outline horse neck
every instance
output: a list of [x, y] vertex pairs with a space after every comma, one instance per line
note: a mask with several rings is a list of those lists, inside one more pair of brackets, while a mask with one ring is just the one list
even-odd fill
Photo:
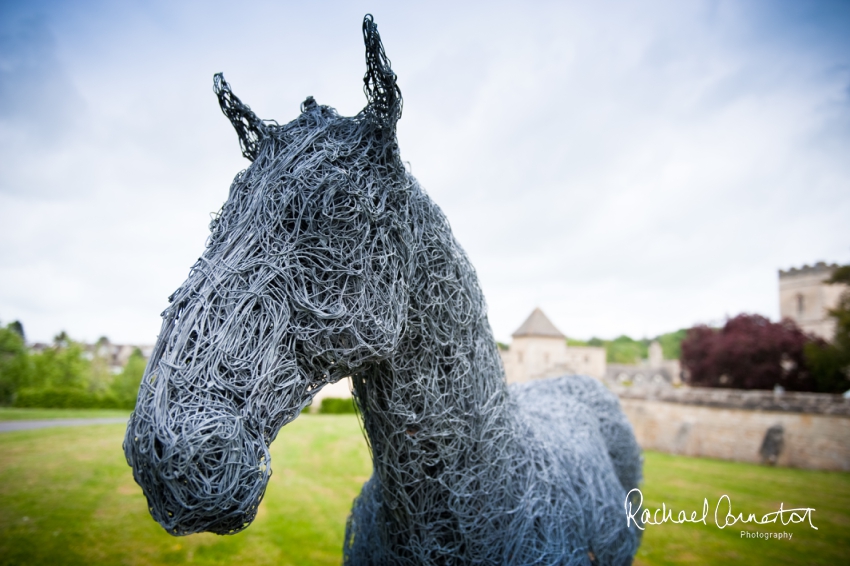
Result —
[[486, 316], [486, 309], [476, 276], [465, 255], [454, 240], [442, 215], [435, 206], [438, 221], [423, 229], [422, 241], [428, 243], [413, 254], [414, 274], [410, 281], [410, 302], [405, 332], [393, 356], [353, 378], [354, 389], [363, 413], [364, 427], [371, 445], [375, 472], [383, 487], [384, 501], [392, 507], [408, 508], [408, 486], [423, 485], [423, 480], [440, 477], [440, 482], [424, 482], [435, 489], [462, 475], [462, 471], [475, 463], [478, 443], [487, 436], [491, 445], [494, 431], [510, 431], [507, 389], [497, 347]]
[[[422, 329], [409, 329], [394, 357], [353, 378], [355, 392], [362, 409], [368, 433], [370, 424], [375, 424], [384, 429], [403, 430], [410, 436], [425, 428], [436, 431], [446, 426], [457, 435], [461, 432], [457, 427], [464, 423], [472, 427], [483, 422], [488, 415], [498, 415], [506, 408], [507, 391], [496, 345], [485, 318], [470, 329], [465, 329], [457, 336], [459, 344], [448, 344], [422, 334]], [[378, 438], [370, 438], [374, 445]]]

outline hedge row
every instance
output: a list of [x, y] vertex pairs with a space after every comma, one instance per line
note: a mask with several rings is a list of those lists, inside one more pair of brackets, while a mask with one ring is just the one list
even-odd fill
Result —
[[42, 388], [36, 389], [30, 388], [18, 391], [13, 403], [14, 407], [33, 408], [64, 408], [87, 409], [93, 408], [112, 409], [134, 409], [135, 400], [123, 400], [110, 393], [96, 394], [74, 388]]
[[353, 398], [349, 398], [345, 399], [341, 398], [323, 398], [318, 413], [327, 414], [349, 414], [356, 413], [357, 409]]
[[[13, 403], [14, 407], [29, 408], [64, 408], [87, 409], [97, 408], [108, 409], [134, 409], [135, 400], [122, 400], [111, 393], [94, 394], [77, 388], [29, 388], [18, 391]], [[327, 414], [355, 414], [357, 410], [353, 398], [324, 398], [321, 403], [318, 413]]]

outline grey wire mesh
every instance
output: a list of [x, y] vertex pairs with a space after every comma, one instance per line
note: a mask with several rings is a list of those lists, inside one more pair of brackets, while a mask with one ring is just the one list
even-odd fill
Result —
[[261, 120], [235, 96], [221, 74], [214, 81], [221, 108], [238, 132], [242, 152], [253, 163], [234, 179], [228, 200], [212, 223], [207, 247], [163, 314], [163, 328], [143, 379], [124, 442], [126, 457], [147, 498], [152, 516], [171, 534], [239, 532], [254, 519], [272, 470], [268, 448], [282, 426], [295, 419], [323, 385], [351, 375], [375, 472], [356, 499], [346, 527], [344, 557], [346, 564], [629, 564], [640, 540], [638, 530], [627, 528], [623, 506], [626, 493], [640, 481], [640, 452], [615, 397], [594, 380], [576, 376], [539, 381], [508, 389], [476, 274], [443, 215], [401, 163], [395, 133], [403, 101], [373, 21], [367, 14], [363, 24], [367, 66], [365, 89], [369, 105], [350, 119], [308, 97], [298, 118], [286, 125]]

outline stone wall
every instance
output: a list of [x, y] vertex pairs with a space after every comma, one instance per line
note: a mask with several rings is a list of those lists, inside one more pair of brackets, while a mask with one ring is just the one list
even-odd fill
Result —
[[638, 442], [643, 448], [676, 454], [812, 469], [850, 471], [850, 401], [841, 396], [805, 393], [787, 393], [777, 396], [773, 392], [691, 388], [662, 391], [640, 391], [629, 388], [616, 388], [623, 409], [633, 426]]

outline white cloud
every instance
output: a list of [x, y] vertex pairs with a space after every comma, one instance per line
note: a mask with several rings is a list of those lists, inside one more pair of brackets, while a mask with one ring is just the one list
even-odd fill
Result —
[[[825, 23], [822, 41], [785, 28], [789, 23], [762, 17], [758, 3], [564, 3], [372, 6], [405, 98], [399, 143], [416, 176], [446, 213], [479, 272], [497, 337], [504, 340], [536, 304], [565, 332], [576, 337], [653, 334], [745, 311], [777, 316], [776, 269], [819, 260], [850, 262], [850, 164], [849, 51]], [[224, 5], [163, 3], [132, 7], [93, 3], [84, 8], [49, 3], [7, 20], [3, 43], [28, 57], [0, 59], [0, 95], [16, 100], [0, 118], [0, 320], [22, 319], [31, 338], [47, 339], [63, 328], [79, 338], [153, 342], [159, 326], [158, 315], [202, 249], [210, 213], [220, 208], [232, 176], [247, 164], [211, 92], [212, 73], [223, 70], [237, 94], [266, 119], [291, 120], [308, 93], [350, 115], [362, 108], [361, 6], [256, 3], [235, 14]], [[29, 83], [17, 81], [26, 62]]]

